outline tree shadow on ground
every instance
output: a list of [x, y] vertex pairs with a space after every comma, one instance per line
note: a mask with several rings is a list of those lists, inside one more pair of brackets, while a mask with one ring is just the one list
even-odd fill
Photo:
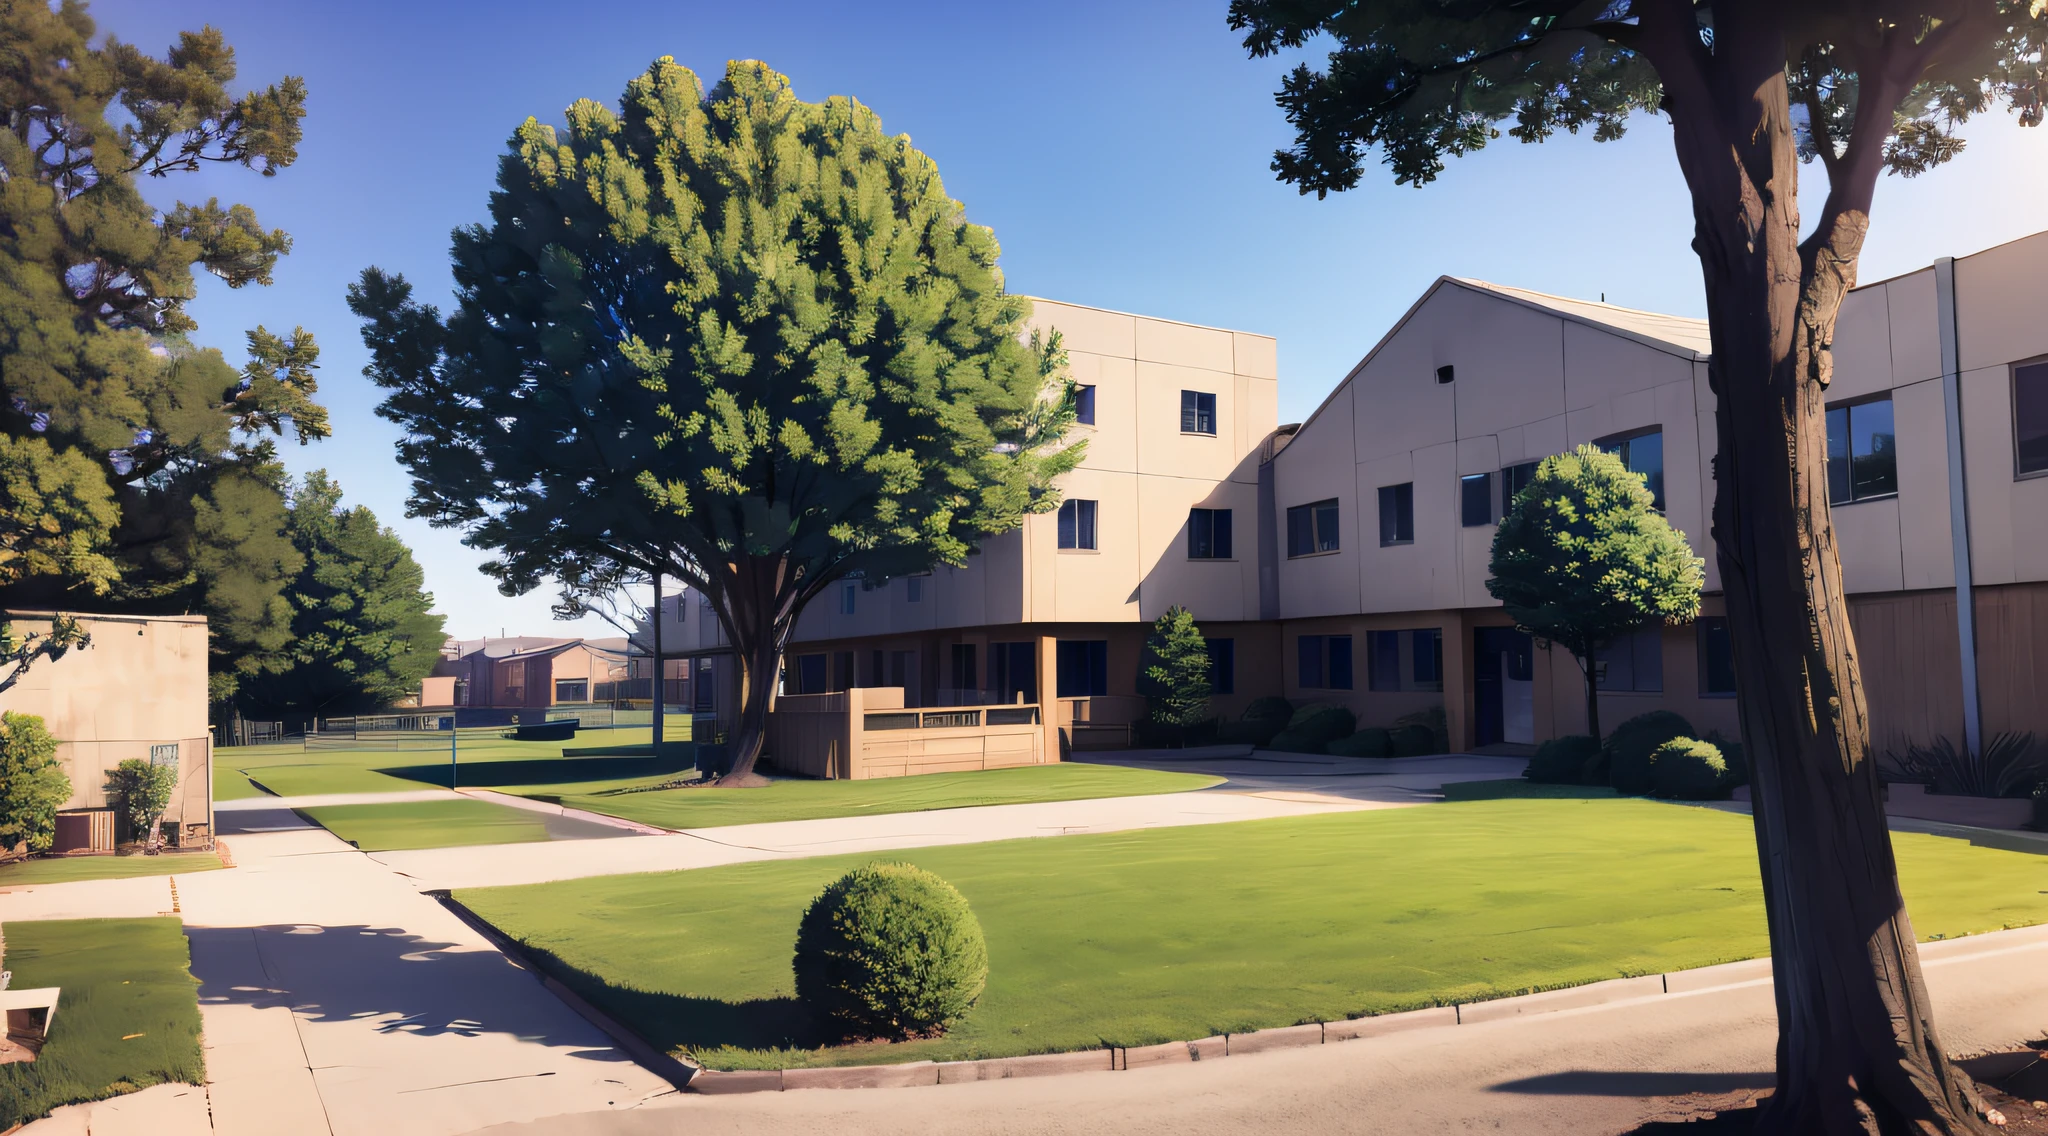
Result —
[[[457, 762], [456, 781], [462, 788], [487, 788], [505, 786], [568, 784], [673, 775], [694, 768], [692, 756], [674, 754], [665, 756], [618, 756]], [[450, 787], [450, 766], [447, 761], [377, 769], [380, 774], [444, 788]]]
[[522, 945], [521, 952], [550, 976], [640, 1035], [643, 1039], [664, 1052], [704, 1052], [722, 1049], [758, 1050], [810, 1049], [833, 1043], [816, 1024], [801, 1002], [788, 996], [731, 1001], [639, 989], [618, 985], [567, 963], [543, 949]]
[[1539, 1095], [1606, 1096], [1680, 1096], [1690, 1094], [1717, 1094], [1768, 1089], [1775, 1084], [1774, 1074], [1767, 1072], [1714, 1073], [1670, 1071], [1570, 1070], [1495, 1084], [1489, 1091]]

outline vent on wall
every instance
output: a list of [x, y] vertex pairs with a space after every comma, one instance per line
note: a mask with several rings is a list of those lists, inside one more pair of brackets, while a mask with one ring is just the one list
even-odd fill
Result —
[[1454, 367], [1450, 365], [1442, 365], [1435, 370], [1436, 382], [1440, 385], [1451, 384], [1454, 380]]

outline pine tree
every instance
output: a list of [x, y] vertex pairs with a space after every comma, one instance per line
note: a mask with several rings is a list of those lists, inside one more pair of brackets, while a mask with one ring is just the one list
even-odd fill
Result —
[[488, 222], [455, 233], [456, 310], [447, 317], [414, 301], [404, 280], [370, 268], [350, 293], [374, 361], [367, 373], [390, 393], [378, 411], [407, 431], [399, 456], [415, 477], [409, 509], [496, 553], [486, 568], [511, 595], [557, 578], [574, 594], [602, 595], [630, 576], [680, 577], [708, 597], [741, 663], [740, 712], [727, 784], [750, 782], [783, 652], [804, 605], [840, 578], [870, 583], [963, 561], [978, 541], [1058, 504], [1052, 481], [1079, 461], [1079, 446], [1059, 448], [1073, 409], [1058, 341], [1025, 342], [1028, 301], [1004, 291], [995, 239], [946, 194], [934, 163], [852, 98], [800, 102], [785, 77], [756, 62], [735, 62], [707, 98], [693, 74], [665, 56], [630, 83], [617, 111], [585, 99], [568, 108], [566, 132], [527, 119], [501, 162]]
[[313, 401], [315, 345], [302, 328], [286, 338], [259, 328], [249, 334], [249, 363], [239, 372], [216, 351], [191, 345], [195, 263], [233, 287], [267, 283], [290, 238], [263, 226], [244, 204], [178, 203], [161, 213], [139, 194], [136, 181], [233, 163], [270, 177], [295, 159], [305, 91], [297, 78], [235, 96], [235, 54], [215, 28], [185, 33], [161, 60], [109, 36], [99, 47], [83, 2], [67, 0], [55, 11], [40, 2], [0, 5], [0, 170], [0, 488], [0, 604], [65, 608], [85, 596], [100, 610], [203, 612], [211, 618], [217, 695], [282, 645], [289, 613], [280, 592], [299, 564], [282, 535], [282, 481], [272, 440], [293, 433], [301, 443], [327, 436], [326, 413]]
[[1205, 640], [1188, 609], [1175, 605], [1153, 622], [1146, 644], [1143, 666], [1139, 672], [1138, 692], [1147, 699], [1149, 720], [1169, 735], [1178, 735], [1207, 718], [1212, 690], [1212, 665]]
[[321, 469], [308, 474], [291, 494], [288, 532], [304, 564], [286, 594], [293, 608], [290, 643], [261, 672], [243, 681], [235, 702], [246, 716], [267, 720], [303, 721], [314, 717], [359, 713], [387, 706], [419, 690], [419, 682], [437, 665], [444, 640], [444, 617], [432, 613], [433, 597], [424, 590], [424, 574], [408, 547], [366, 507], [342, 508], [340, 487]]

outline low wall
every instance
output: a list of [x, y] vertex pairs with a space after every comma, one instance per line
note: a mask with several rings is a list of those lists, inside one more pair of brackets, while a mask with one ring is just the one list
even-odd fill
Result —
[[766, 757], [778, 770], [810, 777], [853, 780], [1034, 765], [1058, 758], [1047, 756], [1039, 706], [1032, 704], [905, 709], [903, 688], [874, 687], [827, 694], [778, 697], [769, 719]]

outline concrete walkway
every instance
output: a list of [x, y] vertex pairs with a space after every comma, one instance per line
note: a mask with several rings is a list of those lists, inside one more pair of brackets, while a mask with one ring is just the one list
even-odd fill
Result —
[[[481, 1136], [649, 1136], [686, 1131], [738, 1136], [823, 1130], [837, 1135], [1114, 1132], [1124, 1136], [1259, 1132], [1410, 1134], [1494, 1131], [1530, 1136], [1615, 1136], [1650, 1120], [1686, 1120], [1745, 1103], [1771, 1084], [1776, 1017], [1765, 965], [1745, 964], [1757, 976], [1731, 985], [1556, 1012], [1142, 1070], [898, 1089], [830, 1090], [671, 1098], [638, 1113], [565, 1116], [487, 1129]], [[2048, 932], [2029, 930], [1923, 945], [1924, 968], [1948, 1050], [1958, 1055], [2010, 1049], [2048, 1033]]]

